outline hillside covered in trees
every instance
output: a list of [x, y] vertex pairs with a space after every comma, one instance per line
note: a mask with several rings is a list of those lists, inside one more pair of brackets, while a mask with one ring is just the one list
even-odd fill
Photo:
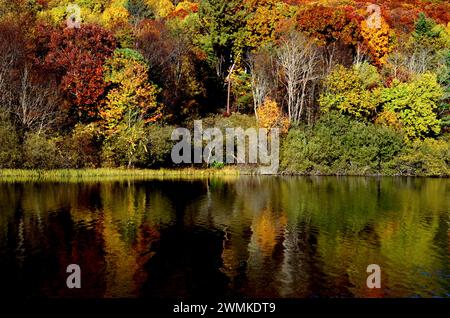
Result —
[[0, 168], [54, 169], [67, 168], [124, 167], [148, 168], [171, 167], [170, 153], [173, 143], [169, 138], [174, 127], [192, 127], [194, 119], [204, 119], [204, 125], [219, 127], [280, 127], [282, 132], [281, 157], [282, 172], [305, 174], [372, 174], [450, 176], [449, 95], [450, 73], [450, 4], [446, 1], [431, 0], [377, 1], [373, 4], [358, 0], [283, 1], [279, 0], [200, 0], [196, 1], [140, 0], [0, 0]]

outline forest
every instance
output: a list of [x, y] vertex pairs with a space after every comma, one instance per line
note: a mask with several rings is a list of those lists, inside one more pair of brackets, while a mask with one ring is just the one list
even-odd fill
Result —
[[[170, 155], [173, 144], [171, 133], [175, 127], [192, 127], [194, 120], [203, 119], [203, 126], [281, 129], [280, 173], [318, 175], [387, 175], [450, 176], [450, 3], [444, 0], [380, 0], [373, 4], [359, 0], [227, 0], [0, 0], [0, 169], [40, 169], [133, 168], [174, 168]], [[209, 166], [220, 170], [225, 164], [216, 161]], [[207, 164], [196, 164], [197, 168], [205, 168]]]

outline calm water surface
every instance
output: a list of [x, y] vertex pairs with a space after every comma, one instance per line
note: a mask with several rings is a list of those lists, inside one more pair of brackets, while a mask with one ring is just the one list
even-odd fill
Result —
[[[242, 177], [198, 180], [168, 180], [72, 183], [0, 183], [0, 256], [1, 294], [17, 297], [154, 297], [230, 296], [271, 297], [449, 297], [450, 217], [450, 179], [380, 178], [348, 178]], [[73, 263], [79, 264], [82, 272], [82, 290], [66, 289], [66, 266]], [[382, 272], [382, 289], [370, 290], [366, 287], [367, 267], [371, 263], [380, 264]]]

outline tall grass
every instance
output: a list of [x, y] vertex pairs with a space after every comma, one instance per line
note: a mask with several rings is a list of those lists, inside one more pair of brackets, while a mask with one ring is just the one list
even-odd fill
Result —
[[0, 182], [15, 182], [38, 181], [71, 182], [69, 181], [100, 181], [105, 180], [109, 181], [120, 180], [173, 179], [190, 179], [207, 178], [212, 176], [235, 177], [240, 176], [240, 171], [235, 168], [225, 168], [221, 169], [196, 169], [192, 168], [174, 169], [128, 169], [112, 168], [90, 169], [70, 169], [48, 170], [34, 170], [12, 169], [0, 169]]

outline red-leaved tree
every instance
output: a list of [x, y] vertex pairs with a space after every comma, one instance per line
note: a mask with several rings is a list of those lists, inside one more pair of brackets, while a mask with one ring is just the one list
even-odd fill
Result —
[[92, 25], [86, 24], [78, 28], [54, 29], [50, 31], [48, 44], [44, 51], [42, 62], [43, 67], [48, 70], [55, 73], [60, 79], [61, 89], [69, 103], [69, 113], [78, 117], [79, 121], [90, 121], [97, 118], [100, 107], [99, 103], [104, 95], [106, 86], [103, 73], [103, 65], [106, 59], [111, 56], [116, 46], [116, 41], [110, 32], [97, 25]]

